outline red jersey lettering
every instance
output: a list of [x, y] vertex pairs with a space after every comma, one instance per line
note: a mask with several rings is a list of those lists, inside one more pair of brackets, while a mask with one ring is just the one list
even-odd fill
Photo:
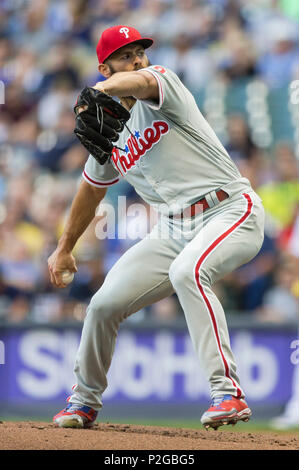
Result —
[[[162, 136], [169, 132], [170, 129], [168, 123], [164, 121], [154, 121], [151, 126], [143, 130], [143, 135], [138, 138], [132, 135], [127, 139], [126, 146], [126, 154], [120, 154], [120, 150], [114, 147], [111, 158], [115, 166], [120, 173], [124, 176], [136, 163], [149, 150], [157, 143], [159, 142]], [[139, 132], [134, 134], [139, 135]]]

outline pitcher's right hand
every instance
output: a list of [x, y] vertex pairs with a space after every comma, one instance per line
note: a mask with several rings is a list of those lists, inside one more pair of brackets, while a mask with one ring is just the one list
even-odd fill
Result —
[[69, 271], [75, 273], [78, 271], [76, 264], [75, 258], [71, 253], [62, 251], [57, 248], [48, 259], [48, 265], [51, 283], [56, 287], [61, 288], [65, 288], [68, 284], [63, 283], [62, 278], [62, 273], [65, 271]]

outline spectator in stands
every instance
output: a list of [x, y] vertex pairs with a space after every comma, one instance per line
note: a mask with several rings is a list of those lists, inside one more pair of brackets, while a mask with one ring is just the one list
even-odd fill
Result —
[[[165, 34], [165, 24], [168, 24], [168, 13], [173, 7], [170, 2], [162, 0], [143, 0], [141, 3], [142, 7], [140, 12], [140, 8], [134, 9], [130, 12], [130, 18], [131, 24], [135, 25], [137, 30], [143, 31], [145, 38], [147, 36], [156, 38], [156, 41], [163, 43], [163, 34]], [[152, 47], [155, 49], [155, 41]], [[98, 42], [98, 36], [97, 39]]]
[[13, 39], [16, 47], [22, 47], [24, 44], [32, 50], [39, 54], [46, 53], [51, 45], [55, 40], [55, 36], [47, 26], [47, 18], [50, 1], [48, 0], [32, 0], [31, 2], [25, 3], [25, 8], [21, 11], [16, 11], [15, 23], [17, 34], [14, 30]]
[[[96, 2], [91, 6], [92, 10], [93, 18], [98, 22], [102, 24], [104, 28], [110, 26], [117, 24], [129, 24], [130, 15], [131, 13], [130, 4], [129, 0], [109, 0], [111, 1]], [[99, 37], [101, 33], [99, 30]]]
[[199, 37], [200, 33], [201, 25], [204, 20], [205, 14], [203, 4], [197, 0], [177, 0], [167, 11], [164, 16], [164, 26], [158, 34], [161, 41], [166, 42], [171, 41], [181, 34], [185, 34], [187, 29], [188, 33], [193, 37]]
[[196, 37], [185, 32], [180, 34], [179, 34], [171, 41], [169, 45], [154, 53], [155, 62], [164, 64], [175, 72], [187, 87], [190, 87], [195, 92], [201, 90], [212, 78], [214, 71], [213, 63], [207, 50], [196, 48]]
[[61, 40], [53, 44], [49, 51], [45, 60], [45, 66], [46, 70], [39, 86], [39, 95], [42, 96], [59, 83], [67, 83], [68, 87], [73, 90], [80, 87], [79, 72], [72, 64], [72, 43], [65, 40]]
[[287, 227], [294, 219], [296, 209], [299, 202], [299, 175], [298, 162], [294, 153], [294, 150], [291, 144], [287, 142], [279, 142], [276, 146], [273, 160], [274, 180], [258, 188], [257, 191], [261, 198], [262, 198], [268, 220], [276, 230], [276, 236], [283, 229]]
[[19, 85], [18, 83], [12, 82], [5, 87], [5, 105], [1, 111], [1, 115], [2, 114], [8, 118], [11, 123], [14, 123], [21, 119], [26, 117], [30, 113], [34, 111], [35, 107], [35, 103], [24, 91]]
[[257, 69], [259, 74], [271, 88], [278, 88], [284, 86], [288, 86], [292, 80], [299, 76], [299, 56], [298, 41], [299, 37], [298, 32], [298, 25], [282, 19], [270, 23], [268, 28], [265, 29], [263, 33], [266, 37], [269, 37], [272, 43], [269, 51], [267, 51], [259, 57], [257, 64]]
[[229, 18], [223, 25], [220, 46], [221, 53], [218, 67], [220, 75], [230, 82], [234, 81], [239, 82], [244, 79], [251, 79], [257, 76], [257, 72], [256, 61], [257, 59], [254, 45], [249, 35], [242, 30], [238, 20], [237, 22]]
[[279, 254], [275, 244], [275, 239], [265, 233], [264, 241], [261, 249], [258, 255], [252, 260], [227, 277], [222, 281], [222, 286], [224, 298], [224, 304], [228, 310], [232, 310], [240, 312], [253, 312], [262, 305], [263, 299], [265, 294], [273, 285], [273, 272], [275, 268]]
[[274, 285], [268, 290], [264, 296], [261, 308], [256, 311], [256, 317], [259, 321], [266, 322], [274, 322], [285, 323], [292, 322], [296, 324], [299, 323], [299, 297], [295, 287], [299, 279], [298, 270], [298, 259], [287, 256], [286, 255], [276, 266], [274, 277]]
[[6, 65], [10, 58], [13, 52], [13, 48], [12, 43], [9, 39], [8, 36], [3, 33], [1, 29], [0, 30], [0, 79], [5, 83], [7, 82], [8, 78], [4, 70], [5, 65]]
[[249, 160], [253, 159], [258, 149], [252, 140], [249, 127], [244, 115], [234, 113], [228, 116], [227, 121], [228, 142], [226, 148], [229, 153], [231, 157], [237, 165], [245, 160]]
[[[61, 107], [64, 105], [59, 100], [59, 92], [55, 97], [57, 100], [48, 111], [49, 114], [56, 111], [58, 115], [54, 121], [51, 132], [44, 132], [40, 137], [35, 155], [36, 163], [42, 168], [48, 169], [52, 172], [58, 172], [65, 168], [74, 171], [81, 169], [87, 157], [87, 153], [79, 148], [77, 139], [73, 132], [73, 113], [71, 109], [67, 107]], [[47, 104], [50, 104], [48, 100], [41, 103], [40, 112], [40, 121], [47, 120]], [[64, 94], [66, 103], [69, 95]], [[49, 99], [55, 95], [50, 94]]]

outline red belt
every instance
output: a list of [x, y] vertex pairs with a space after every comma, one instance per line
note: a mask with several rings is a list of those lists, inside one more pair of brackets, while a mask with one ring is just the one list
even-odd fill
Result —
[[[205, 197], [204, 197], [190, 206], [185, 209], [182, 213], [173, 215], [174, 216], [168, 216], [171, 218], [175, 218], [192, 217], [201, 212], [202, 213], [209, 209], [210, 207]], [[219, 190], [215, 192], [220, 203], [221, 202], [229, 197], [229, 196], [226, 192], [222, 190]]]

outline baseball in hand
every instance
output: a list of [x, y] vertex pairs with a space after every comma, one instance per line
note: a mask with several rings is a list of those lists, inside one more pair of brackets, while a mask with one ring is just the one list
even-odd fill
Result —
[[65, 284], [69, 284], [73, 281], [74, 277], [74, 273], [71, 272], [67, 270], [68, 271], [63, 271], [62, 274], [62, 282]]

